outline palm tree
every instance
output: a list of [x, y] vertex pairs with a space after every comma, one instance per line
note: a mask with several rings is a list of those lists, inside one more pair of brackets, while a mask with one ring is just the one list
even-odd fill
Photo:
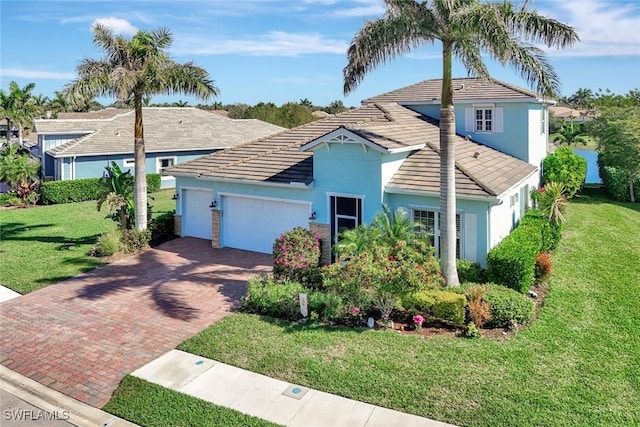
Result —
[[568, 100], [575, 108], [582, 109], [590, 108], [593, 102], [593, 93], [591, 89], [579, 88], [574, 94], [570, 96]]
[[575, 128], [572, 122], [570, 126], [568, 126], [567, 127], [565, 123], [557, 132], [550, 135], [549, 140], [560, 145], [565, 145], [570, 146], [573, 144], [577, 145], [579, 143], [586, 146], [591, 139], [587, 136], [582, 134], [582, 127], [578, 124]]
[[78, 77], [65, 86], [65, 93], [70, 95], [72, 99], [92, 99], [97, 96], [114, 96], [121, 101], [131, 100], [135, 113], [134, 136], [135, 178], [135, 228], [140, 231], [147, 228], [147, 197], [145, 171], [145, 152], [142, 105], [144, 97], [162, 94], [184, 93], [206, 99], [218, 95], [218, 90], [206, 71], [190, 62], [182, 64], [174, 62], [166, 52], [174, 39], [168, 29], [162, 28], [152, 31], [140, 31], [129, 39], [120, 35], [115, 36], [111, 30], [100, 24], [96, 24], [93, 28], [94, 37], [93, 41], [106, 55], [100, 60], [85, 58], [77, 68]]
[[347, 51], [348, 63], [344, 70], [344, 94], [348, 93], [355, 89], [367, 73], [376, 67], [416, 48], [439, 41], [442, 46], [442, 78], [440, 128], [440, 208], [443, 221], [441, 255], [444, 275], [448, 284], [454, 286], [459, 284], [455, 261], [456, 239], [455, 208], [455, 119], [453, 105], [452, 70], [452, 60], [454, 56], [461, 61], [470, 74], [490, 81], [490, 76], [481, 55], [485, 54], [503, 64], [509, 64], [518, 71], [529, 84], [542, 94], [549, 95], [557, 93], [560, 85], [558, 77], [544, 55], [543, 51], [529, 43], [543, 43], [551, 47], [566, 48], [580, 39], [572, 27], [528, 10], [526, 4], [519, 8], [507, 1], [499, 3], [483, 2], [476, 0], [434, 0], [421, 2], [405, 0], [384, 0], [386, 5], [385, 17], [366, 22], [353, 39]]
[[54, 91], [55, 96], [53, 100], [51, 100], [50, 106], [52, 110], [54, 118], [56, 118], [60, 112], [67, 112], [71, 110], [71, 107], [67, 98], [65, 94], [59, 91]]
[[35, 83], [30, 83], [21, 88], [14, 80], [9, 84], [8, 107], [5, 107], [5, 116], [18, 127], [18, 135], [20, 146], [23, 142], [23, 128], [32, 126], [34, 117], [38, 116], [39, 110], [36, 104], [33, 96], [31, 92], [35, 87]]

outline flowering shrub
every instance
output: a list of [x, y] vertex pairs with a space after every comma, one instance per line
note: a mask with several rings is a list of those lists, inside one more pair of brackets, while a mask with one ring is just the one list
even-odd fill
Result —
[[417, 330], [420, 330], [425, 320], [425, 318], [421, 315], [414, 315], [412, 319], [415, 326]]
[[318, 268], [320, 259], [320, 240], [315, 234], [303, 228], [297, 227], [292, 230], [286, 232], [277, 238], [273, 246], [273, 254], [274, 262], [273, 271], [274, 277], [278, 280], [298, 281], [307, 284], [314, 285], [319, 283], [320, 277]]
[[408, 293], [441, 286], [443, 281], [437, 260], [433, 256], [433, 252], [423, 241], [410, 245], [403, 241], [398, 241], [394, 247], [370, 247], [359, 254], [343, 265], [335, 264], [323, 268], [324, 284], [328, 289], [344, 297], [352, 306], [366, 309], [372, 306], [378, 310], [383, 320], [387, 320], [398, 300]]
[[552, 271], [552, 267], [551, 256], [547, 253], [540, 252], [536, 257], [535, 262], [535, 278], [538, 283], [545, 282], [551, 275]]

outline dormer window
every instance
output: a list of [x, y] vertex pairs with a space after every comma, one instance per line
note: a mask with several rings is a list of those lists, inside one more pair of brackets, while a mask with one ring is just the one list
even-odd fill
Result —
[[493, 119], [494, 115], [493, 112], [493, 108], [485, 107], [475, 107], [475, 132], [493, 132]]

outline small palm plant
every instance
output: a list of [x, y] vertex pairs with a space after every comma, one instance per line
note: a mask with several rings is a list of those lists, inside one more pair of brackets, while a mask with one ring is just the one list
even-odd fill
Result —
[[118, 223], [120, 229], [124, 230], [132, 228], [134, 224], [135, 213], [134, 194], [134, 178], [129, 171], [122, 172], [119, 166], [114, 162], [109, 166], [105, 167], [107, 174], [101, 180], [103, 187], [103, 193], [97, 202], [97, 210], [100, 211], [103, 204], [107, 204], [107, 218], [111, 218]]
[[550, 222], [554, 225], [557, 226], [565, 221], [564, 214], [566, 210], [567, 203], [566, 190], [564, 184], [557, 182], [549, 182], [542, 188], [537, 197], [538, 208], [548, 217]]

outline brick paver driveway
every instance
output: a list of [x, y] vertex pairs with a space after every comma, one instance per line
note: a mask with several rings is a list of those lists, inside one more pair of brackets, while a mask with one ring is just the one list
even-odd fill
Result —
[[103, 406], [124, 376], [173, 348], [187, 338], [228, 314], [245, 292], [247, 278], [256, 273], [270, 271], [271, 256], [231, 249], [212, 249], [208, 241], [183, 237], [166, 243], [158, 247], [1, 304], [0, 364], [54, 389], [97, 407]]

